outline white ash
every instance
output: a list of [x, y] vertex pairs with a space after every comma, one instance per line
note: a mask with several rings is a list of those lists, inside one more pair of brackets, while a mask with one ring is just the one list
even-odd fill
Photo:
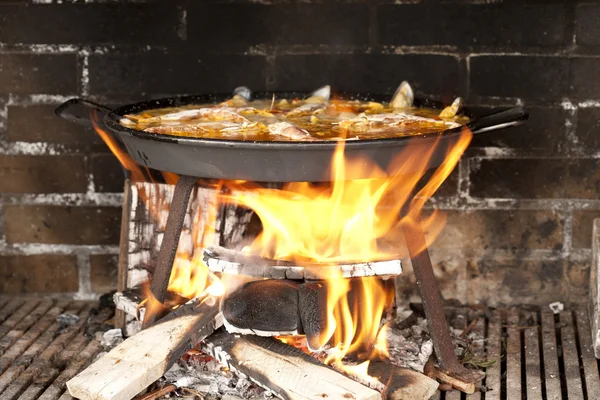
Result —
[[56, 320], [62, 328], [73, 325], [79, 321], [79, 316], [75, 314], [69, 313], [64, 313], [57, 316]]
[[[425, 365], [433, 353], [433, 343], [430, 336], [427, 325], [427, 320], [419, 316], [414, 324], [404, 329], [400, 329], [402, 322], [411, 316], [412, 312], [408, 311], [398, 311], [395, 323], [387, 331], [388, 349], [390, 358], [390, 362], [401, 367], [405, 367], [422, 373]], [[457, 329], [450, 326], [449, 328], [455, 347], [455, 352], [460, 359], [465, 350], [480, 349], [484, 346], [484, 337], [480, 334], [471, 331], [464, 337], [461, 336], [465, 329]]]
[[103, 333], [102, 337], [101, 344], [104, 348], [112, 348], [120, 344], [124, 341], [122, 331], [121, 329], [111, 329]]
[[390, 362], [398, 366], [408, 368], [422, 373], [424, 369], [424, 365], [429, 359], [433, 351], [433, 345], [427, 329], [427, 323], [425, 319], [419, 318], [416, 324], [406, 329], [399, 329], [395, 327], [389, 328], [387, 332], [388, 347]]
[[181, 359], [176, 363], [165, 374], [161, 381], [164, 385], [173, 384], [179, 388], [180, 394], [176, 393], [170, 397], [177, 397], [189, 391], [200, 393], [205, 399], [218, 400], [234, 400], [241, 399], [253, 400], [269, 398], [273, 396], [269, 392], [255, 385], [245, 378], [241, 378], [222, 366], [218, 361], [211, 357], [202, 353], [191, 355], [187, 360]]

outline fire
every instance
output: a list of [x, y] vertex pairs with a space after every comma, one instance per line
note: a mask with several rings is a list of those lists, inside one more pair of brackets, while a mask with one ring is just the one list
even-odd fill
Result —
[[[417, 140], [408, 144], [403, 152], [397, 155], [385, 171], [367, 158], [349, 159], [344, 156], [344, 141], [338, 143], [332, 162], [330, 185], [321, 185], [304, 182], [287, 183], [282, 189], [265, 188], [249, 182], [224, 182], [231, 191], [223, 200], [252, 209], [260, 218], [263, 228], [261, 234], [244, 251], [271, 259], [284, 260], [307, 266], [362, 262], [402, 257], [403, 235], [422, 227], [428, 234], [427, 246], [439, 235], [445, 223], [445, 216], [435, 211], [424, 217], [422, 211], [425, 204], [456, 166], [471, 140], [472, 133], [466, 129], [454, 139], [441, 138], [427, 146]], [[339, 277], [325, 277], [327, 298], [326, 321], [316, 346], [309, 346], [313, 351], [326, 349], [327, 355], [326, 361], [338, 365], [344, 356], [351, 354], [358, 355], [361, 360], [387, 356], [385, 315], [393, 301], [394, 293], [379, 278], [346, 279]], [[418, 186], [428, 170], [433, 156], [443, 148], [447, 151], [442, 162], [422, 187]], [[369, 176], [364, 180], [348, 180], [346, 176]], [[360, 371], [366, 370], [368, 364], [361, 364]]]
[[[178, 295], [185, 299], [218, 297], [224, 295], [225, 287], [218, 277], [210, 272], [201, 259], [201, 253], [205, 243], [212, 240], [215, 231], [214, 226], [217, 213], [217, 205], [212, 209], [200, 210], [207, 215], [205, 224], [194, 224], [192, 234], [192, 244], [179, 244], [168, 286], [168, 291]], [[108, 133], [99, 125], [97, 113], [93, 113], [91, 120], [96, 131], [129, 174], [130, 179], [135, 182], [153, 181], [150, 171], [133, 160], [119, 145], [112, 134]], [[167, 221], [160, 215], [169, 209], [168, 199], [163, 198], [151, 200], [150, 196], [142, 187], [138, 193], [141, 201], [145, 204], [150, 214], [157, 223], [163, 223]], [[144, 285], [146, 314], [160, 312], [166, 305], [169, 309], [178, 305], [168, 303], [163, 305], [155, 299], [149, 289], [149, 285]], [[173, 185], [177, 183], [178, 175], [167, 172], [161, 172], [163, 178], [166, 183]], [[199, 220], [200, 216], [195, 214], [194, 219]]]
[[[394, 258], [398, 254], [399, 248], [381, 248], [379, 241], [397, 243], [405, 227], [415, 227], [420, 218], [432, 241], [444, 226], [443, 216], [435, 212], [425, 219], [421, 214], [422, 208], [452, 171], [470, 141], [471, 133], [466, 129], [449, 148], [446, 158], [422, 189], [417, 191], [417, 185], [428, 170], [429, 161], [438, 148], [441, 139], [428, 146], [410, 144], [393, 161], [386, 172], [371, 160], [365, 158], [348, 160], [344, 156], [344, 141], [339, 142], [334, 155], [331, 176], [332, 187], [302, 182], [287, 183], [282, 190], [261, 187], [250, 182], [225, 182], [232, 192], [223, 200], [252, 209], [259, 217], [263, 226], [262, 232], [245, 251], [273, 259], [293, 261], [303, 265], [326, 264]], [[367, 179], [345, 180], [347, 175], [371, 176]], [[406, 210], [399, 219], [402, 209]]]
[[[302, 266], [329, 265], [399, 258], [403, 256], [404, 236], [420, 228], [428, 233], [426, 247], [439, 235], [445, 223], [444, 215], [434, 211], [425, 216], [422, 211], [426, 203], [456, 166], [471, 140], [472, 133], [465, 128], [462, 133], [452, 138], [442, 137], [426, 146], [418, 139], [409, 142], [403, 151], [395, 157], [385, 170], [367, 158], [346, 158], [343, 141], [339, 142], [333, 155], [330, 181], [328, 185], [297, 182], [285, 184], [282, 189], [266, 188], [247, 181], [225, 181], [218, 183], [228, 190], [218, 199], [224, 203], [235, 204], [253, 210], [262, 221], [263, 231], [244, 251], [272, 259], [290, 261]], [[321, 281], [326, 297], [324, 326], [316, 339], [284, 337], [284, 341], [325, 355], [325, 362], [340, 366], [344, 357], [351, 354], [361, 361], [387, 356], [386, 323], [394, 298], [393, 283], [374, 277], [350, 279], [328, 275]], [[210, 272], [201, 259], [201, 251], [213, 233], [217, 209], [215, 204], [215, 210], [202, 210], [209, 213], [207, 222], [202, 227], [194, 226], [192, 246], [180, 243], [169, 284], [169, 290], [186, 298], [220, 296], [233, 288]], [[96, 129], [135, 181], [147, 180], [151, 175], [129, 157], [114, 140], [95, 123]], [[446, 151], [441, 163], [423, 186], [423, 178], [430, 168], [432, 157], [440, 157], [439, 151]], [[369, 361], [356, 365], [343, 367], [351, 374], [367, 375]], [[167, 172], [164, 176], [166, 182], [175, 183], [178, 177]], [[148, 307], [151, 313], [157, 302], [150, 293]], [[365, 179], [351, 180], [347, 176], [369, 176]]]

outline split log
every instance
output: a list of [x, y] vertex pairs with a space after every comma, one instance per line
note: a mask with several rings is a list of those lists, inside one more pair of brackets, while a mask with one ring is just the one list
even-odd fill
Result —
[[384, 389], [382, 393], [384, 399], [395, 400], [428, 400], [436, 391], [439, 385], [438, 382], [418, 372], [409, 369], [397, 367], [389, 363], [379, 361], [370, 363], [368, 371], [370, 376], [375, 377], [385, 385]]
[[153, 326], [129, 338], [82, 372], [66, 383], [71, 395], [82, 400], [130, 399], [158, 379], [184, 354], [222, 325], [222, 316], [219, 311], [220, 301], [191, 304], [180, 307]]
[[231, 333], [254, 334], [262, 336], [298, 335], [304, 333], [302, 327], [298, 305], [298, 282], [289, 280], [260, 280], [247, 283], [232, 293], [227, 295], [223, 302], [223, 313], [226, 323], [226, 329]]
[[[125, 186], [124, 214], [127, 209], [122, 228], [121, 249], [119, 263], [119, 291], [137, 287], [150, 279], [154, 270], [156, 259], [162, 240], [170, 203], [173, 196], [174, 185], [158, 183], [126, 181]], [[229, 247], [235, 247], [241, 242], [253, 214], [251, 210], [228, 205], [217, 207], [217, 189], [213, 186], [200, 183], [191, 196], [179, 243], [179, 250], [189, 254], [201, 250], [200, 243], [207, 245], [223, 245]], [[127, 337], [139, 331], [139, 322], [126, 312], [124, 318], [118, 314], [116, 321], [117, 327], [123, 329]]]
[[115, 304], [117, 310], [123, 311], [126, 315], [134, 317], [142, 322], [145, 315], [145, 307], [141, 307], [139, 306], [143, 299], [139, 290], [135, 289], [128, 289], [121, 292], [116, 292], [113, 296], [113, 300]]
[[439, 385], [438, 382], [425, 375], [407, 368], [399, 367], [387, 361], [373, 361], [369, 363], [368, 376], [353, 373], [351, 369], [346, 368], [342, 365], [333, 363], [332, 367], [336, 370], [350, 377], [354, 380], [380, 392], [383, 399], [390, 400], [429, 400], [437, 390]]
[[402, 274], [401, 260], [389, 260], [335, 265], [335, 266], [326, 265], [311, 267], [298, 266], [290, 262], [266, 259], [262, 257], [245, 254], [239, 251], [227, 249], [217, 246], [211, 246], [203, 251], [203, 260], [211, 271], [235, 275], [242, 275], [260, 278], [277, 279], [321, 280], [341, 276], [345, 278], [372, 276], [396, 276]]
[[379, 393], [333, 370], [301, 351], [272, 338], [252, 336], [237, 337], [223, 332], [208, 337], [202, 346], [202, 350], [213, 356], [225, 366], [237, 373], [247, 377], [258, 385], [271, 391], [279, 398], [289, 400], [305, 400], [319, 398], [368, 400], [381, 398]]
[[[154, 270], [156, 259], [162, 240], [170, 206], [174, 191], [174, 185], [144, 182], [130, 183], [130, 189], [125, 192], [128, 196], [125, 201], [129, 209], [127, 242], [127, 289], [138, 286], [149, 278]], [[218, 191], [216, 186], [200, 182], [192, 192], [179, 242], [179, 251], [190, 253], [202, 245], [222, 245], [231, 248], [240, 243], [253, 214], [251, 210], [230, 205], [218, 206], [217, 201]]]

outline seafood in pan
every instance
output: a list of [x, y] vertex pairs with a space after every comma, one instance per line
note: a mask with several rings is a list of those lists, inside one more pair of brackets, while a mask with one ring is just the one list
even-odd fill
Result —
[[420, 135], [459, 127], [469, 122], [467, 117], [460, 115], [463, 100], [458, 98], [442, 111], [413, 106], [414, 97], [412, 87], [403, 81], [389, 102], [379, 102], [337, 99], [332, 98], [330, 86], [322, 86], [304, 99], [288, 98], [252, 99], [252, 92], [246, 87], [237, 88], [230, 99], [217, 104], [196, 104], [173, 108], [152, 109], [137, 114], [125, 115], [120, 122], [122, 126], [154, 133], [178, 136], [261, 141], [302, 141], [371, 139]]

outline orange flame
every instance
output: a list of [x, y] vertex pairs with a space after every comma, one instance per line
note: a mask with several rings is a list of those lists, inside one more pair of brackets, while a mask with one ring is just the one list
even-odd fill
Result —
[[[201, 213], [206, 213], [206, 218], [203, 224], [195, 223], [192, 228], [192, 249], [180, 243], [169, 281], [168, 291], [178, 295], [185, 299], [218, 297], [223, 295], [225, 291], [224, 286], [217, 276], [211, 273], [201, 260], [201, 253], [205, 243], [212, 240], [217, 212], [217, 204], [213, 208], [200, 210], [194, 216], [194, 220], [198, 221], [201, 217]], [[93, 112], [91, 120], [96, 131], [125, 169], [129, 171], [131, 180], [135, 182], [152, 181], [152, 175], [146, 167], [139, 164], [126, 153], [117, 142], [112, 134], [108, 133], [99, 125], [97, 113]], [[163, 196], [158, 198], [156, 193], [152, 194], [146, 193], [145, 188], [140, 186], [138, 194], [141, 201], [157, 224], [162, 225], [166, 221], [162, 217], [165, 211], [169, 209], [169, 200]], [[172, 308], [178, 305], [169, 301], [162, 304], [156, 300], [146, 284], [142, 288], [146, 297], [145, 304], [147, 314], [162, 312], [166, 308]], [[161, 172], [163, 178], [166, 183], [172, 185], [177, 184], [178, 175], [167, 172]]]
[[[362, 262], [402, 257], [404, 253], [400, 246], [403, 242], [403, 235], [421, 227], [428, 232], [427, 246], [439, 235], [445, 223], [445, 216], [435, 211], [425, 218], [421, 213], [424, 205], [454, 169], [471, 140], [472, 133], [466, 129], [455, 138], [441, 138], [426, 145], [417, 139], [408, 144], [404, 150], [396, 156], [385, 171], [367, 158], [349, 159], [344, 156], [344, 141], [338, 144], [333, 157], [330, 186], [298, 182], [285, 184], [282, 190], [261, 187], [249, 182], [225, 182], [231, 193], [223, 197], [224, 201], [250, 208], [257, 214], [263, 225], [262, 233], [244, 251], [273, 259], [291, 261], [299, 265], [312, 266], [316, 264], [329, 265], [352, 262]], [[340, 276], [323, 276], [326, 281], [326, 322], [319, 338], [319, 349], [334, 346], [328, 350], [327, 362], [339, 363], [346, 354], [358, 354], [364, 359], [387, 356], [384, 317], [393, 301], [393, 292], [377, 278], [345, 279]], [[419, 186], [430, 167], [432, 158], [445, 149], [444, 159], [420, 190]], [[369, 176], [365, 179], [347, 180], [346, 176]], [[366, 364], [361, 366], [360, 371], [367, 369]]]
[[[403, 257], [403, 236], [418, 228], [428, 232], [426, 247], [438, 236], [445, 223], [444, 215], [434, 211], [427, 216], [422, 215], [423, 207], [456, 166], [471, 140], [472, 133], [466, 129], [454, 138], [441, 138], [426, 145], [418, 139], [413, 140], [384, 170], [369, 159], [361, 158], [347, 159], [344, 153], [344, 140], [338, 143], [332, 162], [330, 185], [317, 185], [304, 182], [287, 183], [282, 189], [265, 188], [251, 182], [241, 181], [226, 181], [219, 183], [229, 190], [219, 200], [252, 209], [259, 217], [263, 226], [262, 233], [244, 251], [272, 259], [292, 261], [300, 265], [309, 266], [371, 261]], [[340, 367], [344, 355], [353, 354], [364, 360], [387, 356], [386, 330], [385, 319], [393, 302], [393, 286], [379, 278], [371, 277], [354, 280], [342, 278], [341, 274], [322, 278], [326, 297], [325, 320], [315, 350], [326, 350], [326, 361]], [[203, 296], [222, 296], [229, 283], [220, 281], [202, 262], [199, 251], [210, 241], [216, 215], [216, 207], [209, 214], [202, 226], [193, 225], [193, 247], [179, 246], [168, 289], [187, 298]], [[142, 181], [151, 176], [122, 151], [111, 135], [105, 132], [95, 123], [96, 129], [124, 167], [131, 171], [131, 180]], [[439, 151], [446, 151], [442, 162], [423, 186], [419, 188], [434, 156], [439, 157]], [[347, 366], [348, 373], [366, 375], [368, 368], [367, 362], [356, 366]], [[306, 345], [305, 339], [281, 338], [300, 347]], [[165, 182], [176, 183], [177, 175], [165, 173]], [[365, 179], [349, 180], [347, 176], [369, 176]], [[150, 294], [148, 308], [152, 309], [153, 298]], [[142, 192], [140, 198], [150, 205]], [[149, 210], [159, 215], [161, 210]]]
[[[331, 180], [334, 184], [330, 187], [302, 182], [287, 183], [282, 190], [261, 187], [249, 182], [225, 182], [232, 194], [222, 197], [225, 201], [247, 207], [256, 212], [262, 222], [263, 230], [257, 238], [246, 250], [251, 253], [274, 259], [293, 261], [301, 264], [359, 262], [380, 259], [387, 259], [398, 256], [398, 249], [381, 249], [378, 241], [397, 243], [402, 230], [408, 225], [415, 227], [420, 217], [423, 206], [453, 170], [470, 141], [471, 131], [465, 130], [449, 147], [447, 156], [423, 188], [413, 197], [419, 183], [428, 169], [430, 160], [441, 143], [441, 138], [428, 146], [413, 142], [393, 160], [387, 172], [383, 170], [371, 160], [364, 158], [348, 160], [344, 159], [344, 141], [339, 142], [333, 157]], [[436, 212], [420, 221], [431, 237], [437, 237], [444, 224], [443, 216]], [[346, 176], [371, 176], [367, 179], [346, 180]], [[399, 215], [405, 206], [409, 209], [399, 219]]]

